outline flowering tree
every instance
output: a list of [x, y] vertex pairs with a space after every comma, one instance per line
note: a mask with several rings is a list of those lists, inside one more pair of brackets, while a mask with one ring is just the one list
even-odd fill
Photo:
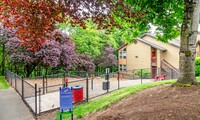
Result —
[[47, 39], [43, 45], [39, 47], [40, 48], [36, 51], [32, 51], [28, 50], [25, 46], [20, 46], [21, 41], [18, 37], [14, 36], [14, 37], [9, 38], [6, 44], [6, 47], [10, 53], [9, 60], [14, 64], [23, 65], [25, 69], [26, 73], [27, 78], [35, 68], [35, 67], [39, 65], [47, 68], [49, 67], [53, 67], [61, 66], [67, 71], [72, 68], [75, 67], [81, 67], [88, 71], [96, 69], [95, 68], [95, 67], [92, 60], [88, 55], [84, 56], [85, 55], [79, 55], [75, 53], [76, 48], [75, 45], [72, 40], [68, 35], [57, 30], [55, 31], [54, 31], [50, 38]]
[[60, 64], [62, 67], [63, 65], [66, 71], [78, 65], [80, 62], [78, 55], [77, 53], [76, 55], [75, 49], [76, 51], [76, 47], [71, 38], [66, 34], [59, 31], [55, 31], [53, 34], [53, 38], [60, 43], [61, 53], [59, 60], [60, 58]]
[[9, 52], [10, 53], [9, 60], [12, 64], [16, 65], [20, 65], [25, 67], [24, 68], [26, 76], [29, 76], [34, 69], [38, 64], [38, 60], [35, 55], [33, 51], [28, 51], [25, 47], [21, 46], [20, 47], [20, 42], [21, 42], [18, 37], [15, 36], [11, 38], [10, 37], [6, 44], [6, 48]]
[[114, 48], [113, 48], [110, 46], [106, 46], [104, 50], [105, 51], [101, 51], [103, 52], [96, 58], [95, 63], [97, 66], [105, 68], [106, 67], [112, 67], [117, 65], [117, 58], [114, 54]]
[[91, 71], [95, 70], [95, 65], [93, 61], [94, 61], [90, 54], [85, 53], [80, 55], [79, 56], [80, 62], [80, 66], [79, 64], [80, 68], [81, 68], [86, 71]]

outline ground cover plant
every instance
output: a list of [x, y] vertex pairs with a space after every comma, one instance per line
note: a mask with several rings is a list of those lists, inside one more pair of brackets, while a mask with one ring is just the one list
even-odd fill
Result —
[[9, 88], [9, 86], [7, 82], [5, 81], [5, 77], [4, 76], [0, 76], [0, 90]]

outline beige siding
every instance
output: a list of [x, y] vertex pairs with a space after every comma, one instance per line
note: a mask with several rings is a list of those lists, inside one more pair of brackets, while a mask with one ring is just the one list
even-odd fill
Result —
[[173, 66], [178, 69], [179, 67], [179, 48], [172, 45], [167, 44], [160, 41], [158, 41], [154, 38], [149, 36], [144, 36], [142, 39], [146, 40], [158, 45], [167, 49], [167, 50], [166, 52], [162, 52], [161, 62], [163, 59], [165, 60]]
[[122, 59], [124, 58], [120, 59], [119, 60], [119, 64], [127, 65], [126, 64], [126, 59]]
[[159, 50], [156, 51], [157, 63], [157, 67], [160, 68], [161, 66], [161, 56], [162, 52]]
[[139, 69], [146, 68], [150, 68], [151, 66], [151, 48], [150, 46], [138, 41], [137, 44], [131, 44], [127, 46], [127, 70]]

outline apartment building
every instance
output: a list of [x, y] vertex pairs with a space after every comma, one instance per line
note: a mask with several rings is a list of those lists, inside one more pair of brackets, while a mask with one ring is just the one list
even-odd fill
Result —
[[[118, 50], [118, 56], [119, 54], [118, 61], [119, 71], [123, 72], [124, 71], [129, 71], [137, 69], [147, 69], [145, 68], [151, 69], [151, 71], [152, 77], [156, 75], [157, 73], [157, 68], [162, 68], [166, 70], [167, 69], [171, 68], [178, 71], [179, 67], [179, 53], [180, 43], [180, 39], [178, 38], [171, 40], [167, 43], [165, 43], [161, 41], [156, 40], [156, 36], [150, 33], [146, 33], [134, 40], [134, 43], [130, 44], [123, 44]], [[197, 55], [200, 55], [200, 48], [199, 43], [198, 41], [196, 51], [197, 51]], [[198, 34], [198, 40], [199, 42], [200, 36], [200, 34]]]

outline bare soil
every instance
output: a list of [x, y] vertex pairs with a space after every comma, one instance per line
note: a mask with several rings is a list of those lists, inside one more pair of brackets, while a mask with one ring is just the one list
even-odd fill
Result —
[[[116, 103], [103, 110], [90, 114], [84, 118], [78, 120], [200, 120], [200, 88], [196, 86], [188, 87], [189, 88], [181, 87], [172, 87], [169, 85], [162, 85], [164, 86], [159, 86], [147, 89], [135, 94]], [[60, 111], [59, 110], [53, 111], [41, 115], [38, 120], [53, 120], [55, 117], [56, 112]]]
[[189, 88], [183, 87], [172, 87], [169, 85], [162, 85], [164, 86], [160, 86], [144, 90], [127, 98], [116, 103], [103, 110], [93, 113], [79, 120], [200, 120], [200, 87], [195, 86], [187, 87]]

